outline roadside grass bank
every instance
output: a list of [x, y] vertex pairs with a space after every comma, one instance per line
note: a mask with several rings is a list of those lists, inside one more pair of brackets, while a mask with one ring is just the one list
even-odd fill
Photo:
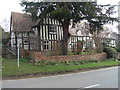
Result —
[[34, 64], [29, 62], [30, 61], [25, 60], [21, 60], [20, 62], [20, 66], [18, 69], [17, 64], [17, 60], [15, 59], [3, 59], [2, 64], [3, 68], [2, 70], [2, 74], [3, 78], [8, 77], [19, 77], [31, 75], [44, 74], [42, 75], [56, 74], [68, 72], [74, 72], [76, 70], [81, 71], [79, 70], [86, 69], [93, 69], [99, 67], [113, 66], [117, 66], [118, 64], [118, 62], [113, 60], [114, 59], [104, 60], [103, 61], [97, 60], [84, 61], [80, 61], [64, 62], [51, 62], [53, 61], [49, 62], [44, 60], [39, 63]]

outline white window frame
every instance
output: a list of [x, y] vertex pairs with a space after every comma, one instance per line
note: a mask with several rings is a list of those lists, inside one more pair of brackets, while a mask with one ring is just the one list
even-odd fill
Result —
[[[43, 43], [43, 49], [45, 50], [49, 50], [49, 41], [47, 40], [46, 39]], [[44, 47], [45, 47], [45, 48], [44, 49]]]
[[57, 34], [56, 27], [57, 26], [52, 25], [50, 26], [49, 27], [49, 34]]

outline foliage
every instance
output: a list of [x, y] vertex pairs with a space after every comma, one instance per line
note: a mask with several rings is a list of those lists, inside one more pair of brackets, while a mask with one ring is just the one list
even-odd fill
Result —
[[81, 55], [92, 54], [96, 54], [98, 52], [92, 51], [90, 52], [84, 52], [80, 53]]
[[116, 50], [114, 48], [110, 47], [106, 47], [104, 48], [104, 52], [106, 52], [107, 53], [107, 57], [110, 58], [116, 58]]
[[66, 55], [76, 55], [76, 53], [69, 53]]
[[88, 52], [84, 51], [86, 52], [82, 52], [79, 54], [84, 55], [86, 55], [90, 53]]
[[[75, 65], [88, 64], [93, 63], [104, 62], [101, 60], [96, 60], [92, 59], [92, 60], [81, 61], [75, 60], [71, 61], [65, 60], [67, 61], [61, 61], [59, 62], [55, 61], [41, 60], [40, 62], [36, 63], [35, 64], [35, 65], [40, 66], [52, 66], [65, 65]], [[109, 60], [104, 60], [107, 61]], [[110, 61], [111, 61], [111, 60], [110, 59]]]
[[2, 58], [0, 58], [0, 62], [3, 61], [5, 60]]
[[19, 59], [21, 60], [19, 61], [30, 61], [32, 59], [29, 57], [25, 57], [27, 58], [23, 57]]
[[111, 58], [103, 60], [104, 61], [115, 61], [115, 59], [114, 58]]
[[120, 58], [118, 58], [118, 61], [120, 61]]
[[111, 47], [113, 48], [118, 52], [120, 52], [120, 48], [118, 47]]
[[2, 45], [5, 46], [7, 45], [10, 39], [9, 34], [9, 33], [4, 31], [4, 29], [2, 29]]
[[6, 50], [5, 49], [9, 47], [10, 43], [10, 41], [9, 32], [5, 32], [3, 28], [1, 33], [2, 37], [1, 40], [2, 38], [1, 42], [2, 40], [0, 47], [2, 46], [2, 48], [1, 47], [0, 49], [2, 49], [2, 56], [5, 57], [6, 54]]

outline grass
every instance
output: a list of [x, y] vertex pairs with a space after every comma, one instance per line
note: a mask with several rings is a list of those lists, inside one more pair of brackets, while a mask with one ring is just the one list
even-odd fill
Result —
[[29, 63], [28, 61], [20, 61], [20, 66], [18, 69], [17, 64], [17, 60], [15, 59], [3, 59], [3, 64], [2, 62], [3, 68], [2, 73], [3, 77], [6, 76], [15, 76], [27, 74], [32, 74], [40, 72], [47, 72], [62, 71], [66, 70], [81, 69], [90, 68], [94, 67], [105, 66], [114, 65], [118, 65], [118, 62], [111, 60], [109, 61], [108, 59], [108, 61], [94, 62], [87, 63], [75, 65], [76, 64], [68, 64], [70, 65], [60, 64], [59, 63], [56, 65], [33, 65], [33, 63]]

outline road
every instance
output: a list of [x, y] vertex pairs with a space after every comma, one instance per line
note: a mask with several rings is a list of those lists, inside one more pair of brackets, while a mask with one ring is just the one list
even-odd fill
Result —
[[112, 68], [108, 68], [96, 70], [83, 72], [68, 74], [62, 75], [50, 76], [46, 77], [32, 78], [28, 79], [14, 80], [3, 80], [2, 84], [2, 88], [118, 88], [118, 67], [110, 67]]

